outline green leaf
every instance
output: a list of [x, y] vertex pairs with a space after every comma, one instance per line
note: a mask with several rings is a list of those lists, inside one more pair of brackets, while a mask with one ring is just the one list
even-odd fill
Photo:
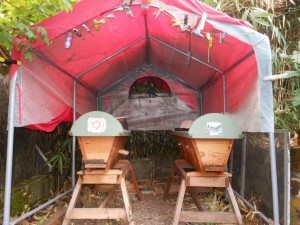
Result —
[[24, 58], [30, 61], [31, 63], [33, 61], [33, 57], [31, 52], [30, 51], [26, 51], [24, 54]]
[[285, 53], [279, 53], [279, 56], [284, 59], [288, 58], [289, 56]]
[[32, 27], [32, 29], [37, 31], [37, 32], [42, 34], [42, 39], [45, 43], [46, 42], [47, 45], [50, 45], [50, 43], [46, 29], [40, 26], [36, 26]]
[[0, 43], [6, 47], [10, 47], [12, 46], [13, 38], [12, 36], [6, 33], [0, 33]]
[[17, 47], [18, 52], [19, 51], [23, 48], [23, 44], [25, 43], [21, 42], [20, 42]]
[[298, 89], [293, 92], [294, 94], [293, 101], [292, 102], [294, 106], [299, 106], [300, 104], [300, 88]]
[[27, 27], [24, 23], [16, 22], [15, 23], [16, 28], [20, 29], [19, 30], [24, 32], [24, 31], [28, 30], [28, 25]]
[[291, 59], [292, 59], [294, 63], [299, 64], [300, 64], [300, 52], [298, 51], [293, 51], [293, 55], [291, 55]]
[[59, 164], [58, 167], [60, 175], [61, 174], [63, 174], [63, 158], [59, 158], [59, 162], [58, 160]]
[[270, 23], [267, 21], [263, 19], [259, 18], [258, 19], [257, 17], [253, 19], [254, 21], [255, 22], [262, 25], [267, 27], [270, 26]]
[[60, 156], [59, 155], [55, 155], [51, 157], [47, 162], [52, 163], [54, 165], [55, 165], [57, 161]]
[[258, 8], [257, 8], [253, 10], [252, 10], [251, 14], [255, 17], [265, 18], [270, 17], [275, 15], [273, 14], [268, 12], [262, 9]]
[[33, 40], [37, 39], [37, 35], [32, 31], [28, 29], [25, 33], [26, 36], [29, 40]]
[[[46, 1], [38, 0], [28, 0], [24, 1], [16, 0], [10, 0], [8, 1], [0, 1], [0, 40], [0, 44], [6, 48], [9, 53], [13, 45], [13, 41], [16, 36], [20, 34], [24, 34], [28, 40], [35, 40], [37, 37], [36, 33], [31, 30], [31, 26], [57, 13], [62, 10], [71, 11], [73, 3], [77, 2], [79, 0], [50, 0]], [[40, 28], [37, 32], [41, 33], [42, 39], [45, 42], [49, 45], [50, 43], [46, 31]], [[28, 54], [27, 58], [31, 58]]]
[[287, 77], [287, 78], [298, 77], [296, 76], [300, 77], [300, 71], [289, 71]]
[[245, 11], [242, 15], [242, 20], [247, 21], [248, 16], [249, 14], [249, 10], [245, 10]]

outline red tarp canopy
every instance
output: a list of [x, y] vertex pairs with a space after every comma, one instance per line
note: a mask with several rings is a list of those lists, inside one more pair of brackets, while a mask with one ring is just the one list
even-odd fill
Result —
[[[24, 59], [25, 48], [20, 52], [13, 50], [13, 58], [23, 60], [17, 87], [18, 104], [16, 126], [28, 126], [46, 131], [52, 131], [61, 121], [70, 120], [71, 110], [76, 104], [76, 112], [80, 114], [97, 109], [109, 112], [114, 115], [127, 117], [133, 124], [146, 118], [148, 128], [155, 129], [157, 125], [154, 119], [160, 118], [159, 123], [164, 127], [163, 121], [171, 125], [167, 128], [178, 127], [179, 120], [193, 119], [202, 114], [213, 112], [225, 112], [230, 114], [239, 124], [244, 131], [270, 131], [274, 129], [273, 122], [272, 83], [263, 81], [263, 77], [271, 74], [271, 56], [268, 38], [256, 32], [246, 23], [215, 10], [197, 0], [169, 0], [161, 1], [153, 0], [145, 8], [141, 1], [135, 1], [131, 4], [118, 0], [103, 1], [95, 0], [83, 0], [75, 4], [71, 13], [62, 12], [38, 24], [46, 29], [51, 42], [49, 46], [40, 39], [32, 43], [33, 62]], [[154, 112], [152, 117], [146, 113], [136, 116], [143, 109], [136, 109], [135, 103], [128, 100], [128, 93], [131, 85], [139, 78], [148, 76], [158, 77], [167, 82], [172, 92], [170, 99], [165, 98], [161, 101], [170, 103], [172, 107]], [[70, 48], [64, 48], [68, 32], [72, 32], [72, 40]], [[15, 41], [16, 46], [21, 42], [29, 42], [18, 37]], [[77, 36], [74, 32], [74, 28], [78, 30], [82, 36]], [[135, 110], [124, 110], [131, 105]], [[148, 129], [141, 125], [140, 129]], [[145, 98], [142, 104], [147, 104]], [[201, 22], [204, 26], [201, 30]], [[89, 33], [84, 27], [88, 27]]]

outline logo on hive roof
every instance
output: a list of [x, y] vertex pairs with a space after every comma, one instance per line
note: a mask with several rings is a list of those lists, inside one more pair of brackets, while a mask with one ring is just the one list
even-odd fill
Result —
[[87, 131], [93, 133], [101, 133], [105, 131], [106, 129], [106, 122], [105, 118], [88, 118], [87, 125]]
[[219, 122], [207, 122], [207, 130], [209, 134], [209, 135], [214, 136], [222, 134], [222, 124]]

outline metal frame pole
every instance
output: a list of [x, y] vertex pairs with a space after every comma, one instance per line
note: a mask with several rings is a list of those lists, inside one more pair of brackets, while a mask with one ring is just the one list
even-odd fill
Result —
[[146, 55], [146, 64], [149, 64], [150, 62], [150, 44], [149, 35], [148, 24], [147, 15], [144, 16], [144, 21], [146, 33], [146, 43], [145, 47]]
[[[76, 138], [74, 135], [72, 138], [72, 186], [74, 189], [76, 182]], [[73, 124], [75, 123], [76, 119], [76, 104], [77, 86], [77, 78], [74, 82], [73, 93]]]
[[222, 80], [223, 96], [223, 113], [224, 115], [227, 111], [226, 96], [226, 79], [225, 74], [222, 74]]
[[290, 134], [287, 130], [283, 133], [284, 137], [284, 208], [283, 213], [284, 221], [284, 225], [289, 225], [290, 223], [290, 181], [291, 177], [290, 162], [290, 150], [289, 146], [290, 140]]
[[5, 191], [4, 204], [3, 225], [9, 225], [10, 221], [10, 213], [11, 199], [12, 179], [12, 175], [13, 155], [14, 133], [14, 110], [15, 102], [16, 82], [19, 75], [19, 69], [13, 77], [10, 84], [9, 102], [8, 121], [8, 127], [7, 148], [6, 168], [5, 185]]
[[274, 132], [270, 132], [269, 135], [270, 154], [271, 173], [272, 187], [273, 208], [274, 225], [280, 225], [279, 214], [278, 194], [277, 172], [276, 169], [276, 162], [275, 145], [275, 141]]
[[253, 209], [256, 214], [266, 222], [268, 223], [266, 224], [273, 225], [273, 221], [272, 221], [262, 213], [255, 208], [257, 207], [255, 207], [251, 204], [243, 197], [240, 195], [234, 190], [233, 189], [234, 194], [246, 204], [248, 208], [249, 207], [251, 209]]
[[203, 92], [202, 91], [198, 92], [200, 93], [200, 116], [204, 115], [203, 114]]
[[[172, 46], [165, 42], [155, 37], [151, 36], [149, 36], [149, 38], [163, 45], [164, 46], [177, 52], [188, 57], [188, 54], [185, 52], [173, 46]], [[191, 56], [191, 59], [195, 60], [195, 61], [200, 63], [213, 70], [220, 73], [221, 75], [222, 71], [215, 67], [214, 67], [208, 63], [205, 62], [200, 59], [193, 56]]]
[[247, 150], [246, 152], [247, 144], [247, 133], [244, 133], [243, 138], [242, 148], [241, 165], [241, 183], [240, 194], [243, 198], [245, 194], [245, 182], [246, 166], [246, 160]]
[[197, 115], [198, 117], [202, 115], [202, 92], [198, 91], [197, 91], [196, 95], [197, 99], [197, 101], [199, 112], [198, 110]]
[[29, 212], [25, 214], [24, 214], [10, 223], [10, 225], [12, 225], [16, 224], [29, 217], [30, 216], [31, 216], [37, 212], [38, 212], [46, 207], [51, 204], [55, 202], [61, 198], [65, 196], [74, 190], [72, 189], [71, 189], [67, 191], [54, 198], [47, 202], [42, 205], [41, 205], [33, 210], [32, 210]]
[[14, 113], [15, 107], [14, 109], [15, 104], [16, 82], [19, 75], [19, 70], [13, 77], [10, 84], [9, 104], [8, 121], [8, 126], [7, 149], [6, 170], [5, 185], [4, 208], [3, 221], [3, 225], [8, 225], [15, 224], [21, 221], [39, 211], [56, 201], [67, 194], [73, 190], [67, 191], [53, 199], [34, 209], [30, 211], [18, 218], [13, 221], [10, 221], [11, 196], [12, 184], [12, 175], [13, 157], [13, 153], [14, 131]]

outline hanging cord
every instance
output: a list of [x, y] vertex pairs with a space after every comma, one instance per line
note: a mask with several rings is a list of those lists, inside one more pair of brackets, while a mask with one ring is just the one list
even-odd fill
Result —
[[188, 37], [188, 45], [187, 58], [185, 64], [188, 65], [190, 64], [191, 58], [191, 32], [189, 32], [187, 33]]

